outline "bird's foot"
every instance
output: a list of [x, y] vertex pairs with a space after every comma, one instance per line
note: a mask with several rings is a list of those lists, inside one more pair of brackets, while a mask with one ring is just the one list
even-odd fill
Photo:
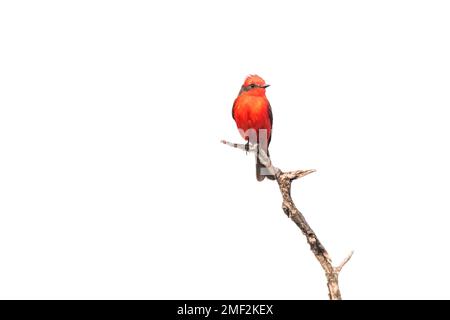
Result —
[[250, 143], [248, 140], [247, 143], [246, 142], [245, 146], [246, 156], [248, 154], [250, 147]]

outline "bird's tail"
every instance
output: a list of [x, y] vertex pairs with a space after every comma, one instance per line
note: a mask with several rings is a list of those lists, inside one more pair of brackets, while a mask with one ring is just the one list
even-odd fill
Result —
[[[275, 176], [270, 174], [267, 173], [269, 173], [268, 170], [265, 165], [261, 163], [259, 157], [259, 152], [257, 152], [256, 157], [256, 177], [258, 181], [263, 181], [266, 177], [271, 180], [275, 180]], [[268, 150], [268, 148], [266, 152], [266, 153], [269, 158], [270, 156]]]

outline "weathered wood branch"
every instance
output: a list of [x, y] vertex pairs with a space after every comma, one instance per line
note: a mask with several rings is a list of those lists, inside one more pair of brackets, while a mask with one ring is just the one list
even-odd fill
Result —
[[[263, 150], [259, 150], [258, 155], [261, 163], [265, 165], [269, 173], [275, 176], [282, 196], [282, 208], [284, 212], [300, 229], [305, 236], [311, 250], [322, 267], [325, 272], [330, 300], [341, 300], [341, 295], [338, 282], [339, 274], [346, 263], [349, 261], [353, 254], [352, 251], [339, 266], [334, 267], [327, 251], [319, 240], [315, 233], [309, 225], [301, 212], [297, 208], [291, 196], [291, 186], [293, 181], [316, 171], [314, 170], [300, 170], [287, 172], [283, 172], [272, 164], [270, 159]], [[247, 146], [243, 144], [232, 143], [223, 140], [221, 142], [229, 146], [245, 151], [256, 153], [258, 146], [254, 145]]]

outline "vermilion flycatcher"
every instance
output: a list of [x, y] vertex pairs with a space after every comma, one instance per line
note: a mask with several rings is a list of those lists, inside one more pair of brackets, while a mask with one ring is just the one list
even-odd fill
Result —
[[[240, 90], [238, 97], [235, 99], [232, 110], [232, 116], [236, 123], [242, 137], [249, 143], [253, 144], [258, 143], [259, 148], [263, 148], [269, 157], [268, 149], [271, 139], [273, 118], [270, 104], [265, 94], [266, 88], [270, 86], [258, 75], [250, 75], [245, 80]], [[267, 176], [270, 180], [275, 178], [271, 175], [265, 175], [262, 170], [265, 169], [264, 165], [260, 162], [257, 154], [256, 159], [256, 176], [258, 181], [262, 181]]]

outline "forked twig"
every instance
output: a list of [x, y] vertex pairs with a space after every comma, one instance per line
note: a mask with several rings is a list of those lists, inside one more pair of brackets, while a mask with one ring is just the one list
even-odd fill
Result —
[[[282, 208], [285, 213], [300, 229], [305, 236], [311, 250], [322, 267], [325, 272], [330, 300], [342, 300], [338, 280], [339, 274], [344, 266], [352, 258], [353, 250], [338, 267], [333, 267], [331, 259], [328, 253], [312, 229], [307, 222], [303, 215], [297, 208], [291, 196], [291, 187], [292, 181], [303, 177], [316, 171], [312, 169], [308, 170], [300, 170], [287, 172], [283, 172], [278, 168], [274, 166], [264, 150], [260, 149], [257, 154], [261, 163], [265, 165], [269, 173], [275, 176], [281, 192], [283, 200], [282, 204]], [[246, 148], [246, 144], [241, 144], [233, 143], [222, 140], [222, 143], [241, 150], [255, 153], [258, 149], [258, 144], [251, 145]]]

